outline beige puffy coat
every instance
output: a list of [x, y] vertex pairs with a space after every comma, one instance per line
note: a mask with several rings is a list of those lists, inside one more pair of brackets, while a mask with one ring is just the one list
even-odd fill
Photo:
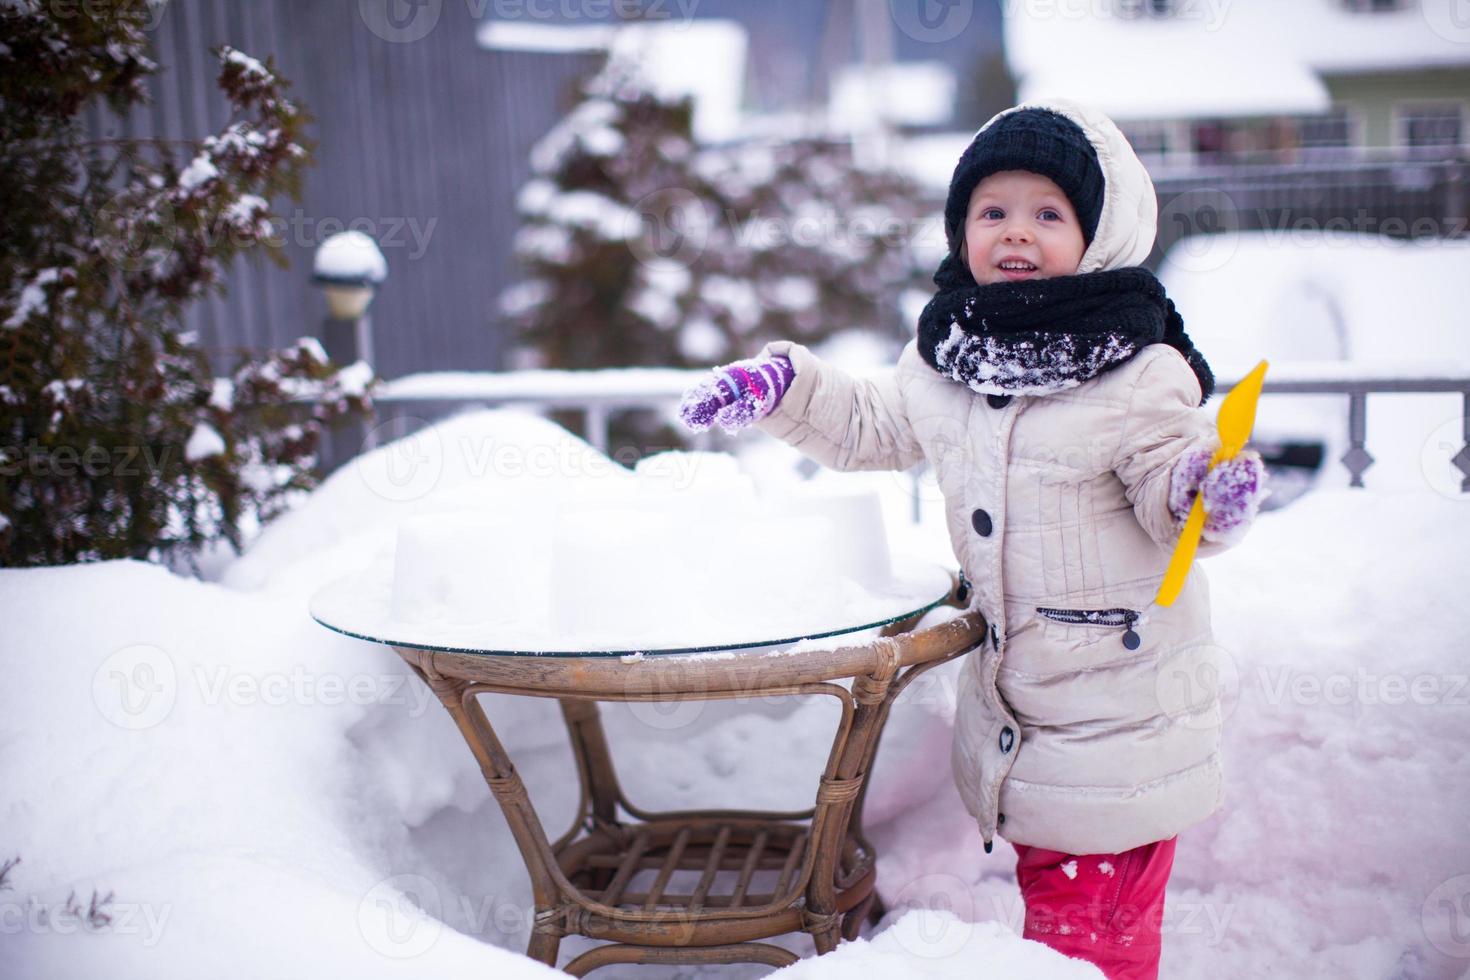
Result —
[[[905, 469], [927, 460], [937, 477], [955, 554], [992, 629], [990, 642], [968, 655], [961, 668], [952, 762], [957, 785], [987, 844], [998, 834], [1014, 842], [1079, 854], [1117, 852], [1174, 835], [1213, 813], [1223, 800], [1219, 721], [1207, 578], [1197, 564], [1172, 608], [1152, 604], [1178, 532], [1166, 504], [1172, 464], [1190, 448], [1217, 446], [1212, 412], [1200, 407], [1201, 387], [1182, 355], [1165, 344], [1150, 345], [1128, 362], [1072, 389], [1043, 396], [986, 396], [936, 374], [909, 343], [893, 371], [861, 380], [821, 361], [800, 345], [776, 341], [761, 353], [789, 355], [797, 374], [777, 410], [756, 424], [827, 467], [843, 470]], [[1082, 272], [1139, 264], [1151, 249], [1157, 209], [1151, 180], [1122, 135], [1107, 118], [1070, 102], [1050, 101], [1087, 131], [1105, 172], [1105, 199], [1098, 230], [1081, 263]], [[1199, 558], [1227, 547], [1204, 540]]]

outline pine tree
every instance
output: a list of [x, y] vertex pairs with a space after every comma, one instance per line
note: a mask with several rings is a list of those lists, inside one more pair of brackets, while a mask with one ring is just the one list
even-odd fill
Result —
[[282, 193], [295, 197], [309, 154], [302, 132], [307, 118], [273, 68], [229, 47], [217, 48], [218, 84], [232, 112], [224, 129], [199, 141], [89, 140], [79, 120], [84, 107], [100, 99], [119, 115], [146, 101], [146, 81], [158, 68], [148, 57], [144, 3], [49, 5], [30, 0], [0, 3], [0, 294], [0, 563], [26, 565], [120, 558], [192, 560], [198, 547], [223, 538], [240, 550], [243, 527], [268, 520], [286, 506], [291, 493], [311, 487], [315, 448], [324, 423], [366, 409], [371, 379], [359, 365], [338, 372], [311, 337], [280, 351], [244, 356], [228, 378], [217, 381], [206, 355], [182, 321], [188, 306], [211, 291], [223, 293], [223, 269], [246, 250], [286, 263], [267, 243], [273, 233], [269, 200]]
[[776, 141], [700, 147], [692, 137], [690, 101], [662, 98], [640, 80], [635, 66], [613, 59], [582, 87], [576, 107], [532, 149], [532, 175], [516, 201], [522, 220], [515, 251], [527, 275], [502, 295], [501, 310], [520, 344], [512, 354], [517, 367], [704, 366], [753, 354], [768, 340], [785, 339], [811, 344], [845, 330], [868, 331], [888, 340], [895, 354], [907, 332], [898, 308], [902, 291], [922, 287], [925, 277], [911, 254], [915, 236], [933, 209], [918, 187], [901, 174], [854, 165], [851, 144], [806, 134]]

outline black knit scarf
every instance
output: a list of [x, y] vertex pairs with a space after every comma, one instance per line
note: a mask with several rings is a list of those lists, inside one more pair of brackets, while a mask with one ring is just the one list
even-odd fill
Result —
[[982, 393], [1041, 395], [1073, 387], [1122, 364], [1153, 343], [1168, 343], [1184, 355], [1200, 382], [1203, 405], [1214, 391], [1214, 379], [1208, 364], [1184, 332], [1182, 319], [1156, 277], [1144, 267], [1132, 267], [1051, 278], [978, 285], [958, 256], [946, 257], [933, 278], [939, 290], [920, 315], [917, 346], [924, 360], [940, 374]]

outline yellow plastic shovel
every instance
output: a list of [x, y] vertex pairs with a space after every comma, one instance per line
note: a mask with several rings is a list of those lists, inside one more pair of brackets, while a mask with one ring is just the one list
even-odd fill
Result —
[[[1264, 359], [1227, 393], [1217, 413], [1217, 428], [1221, 445], [1211, 458], [1209, 469], [1237, 455], [1247, 442], [1254, 424], [1258, 401], [1269, 364]], [[1165, 573], [1155, 601], [1160, 606], [1171, 606], [1181, 591], [1196, 552], [1206, 517], [1201, 495], [1197, 494]]]

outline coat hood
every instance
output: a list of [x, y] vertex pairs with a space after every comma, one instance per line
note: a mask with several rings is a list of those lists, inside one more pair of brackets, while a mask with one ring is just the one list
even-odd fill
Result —
[[1130, 144], [1114, 122], [1098, 109], [1068, 99], [1047, 99], [1026, 102], [997, 113], [977, 132], [977, 136], [1003, 117], [1025, 109], [1046, 109], [1062, 114], [1083, 130], [1096, 153], [1104, 179], [1104, 200], [1096, 231], [1079, 264], [1078, 274], [1140, 265], [1151, 252], [1157, 232], [1158, 204], [1152, 180]]

